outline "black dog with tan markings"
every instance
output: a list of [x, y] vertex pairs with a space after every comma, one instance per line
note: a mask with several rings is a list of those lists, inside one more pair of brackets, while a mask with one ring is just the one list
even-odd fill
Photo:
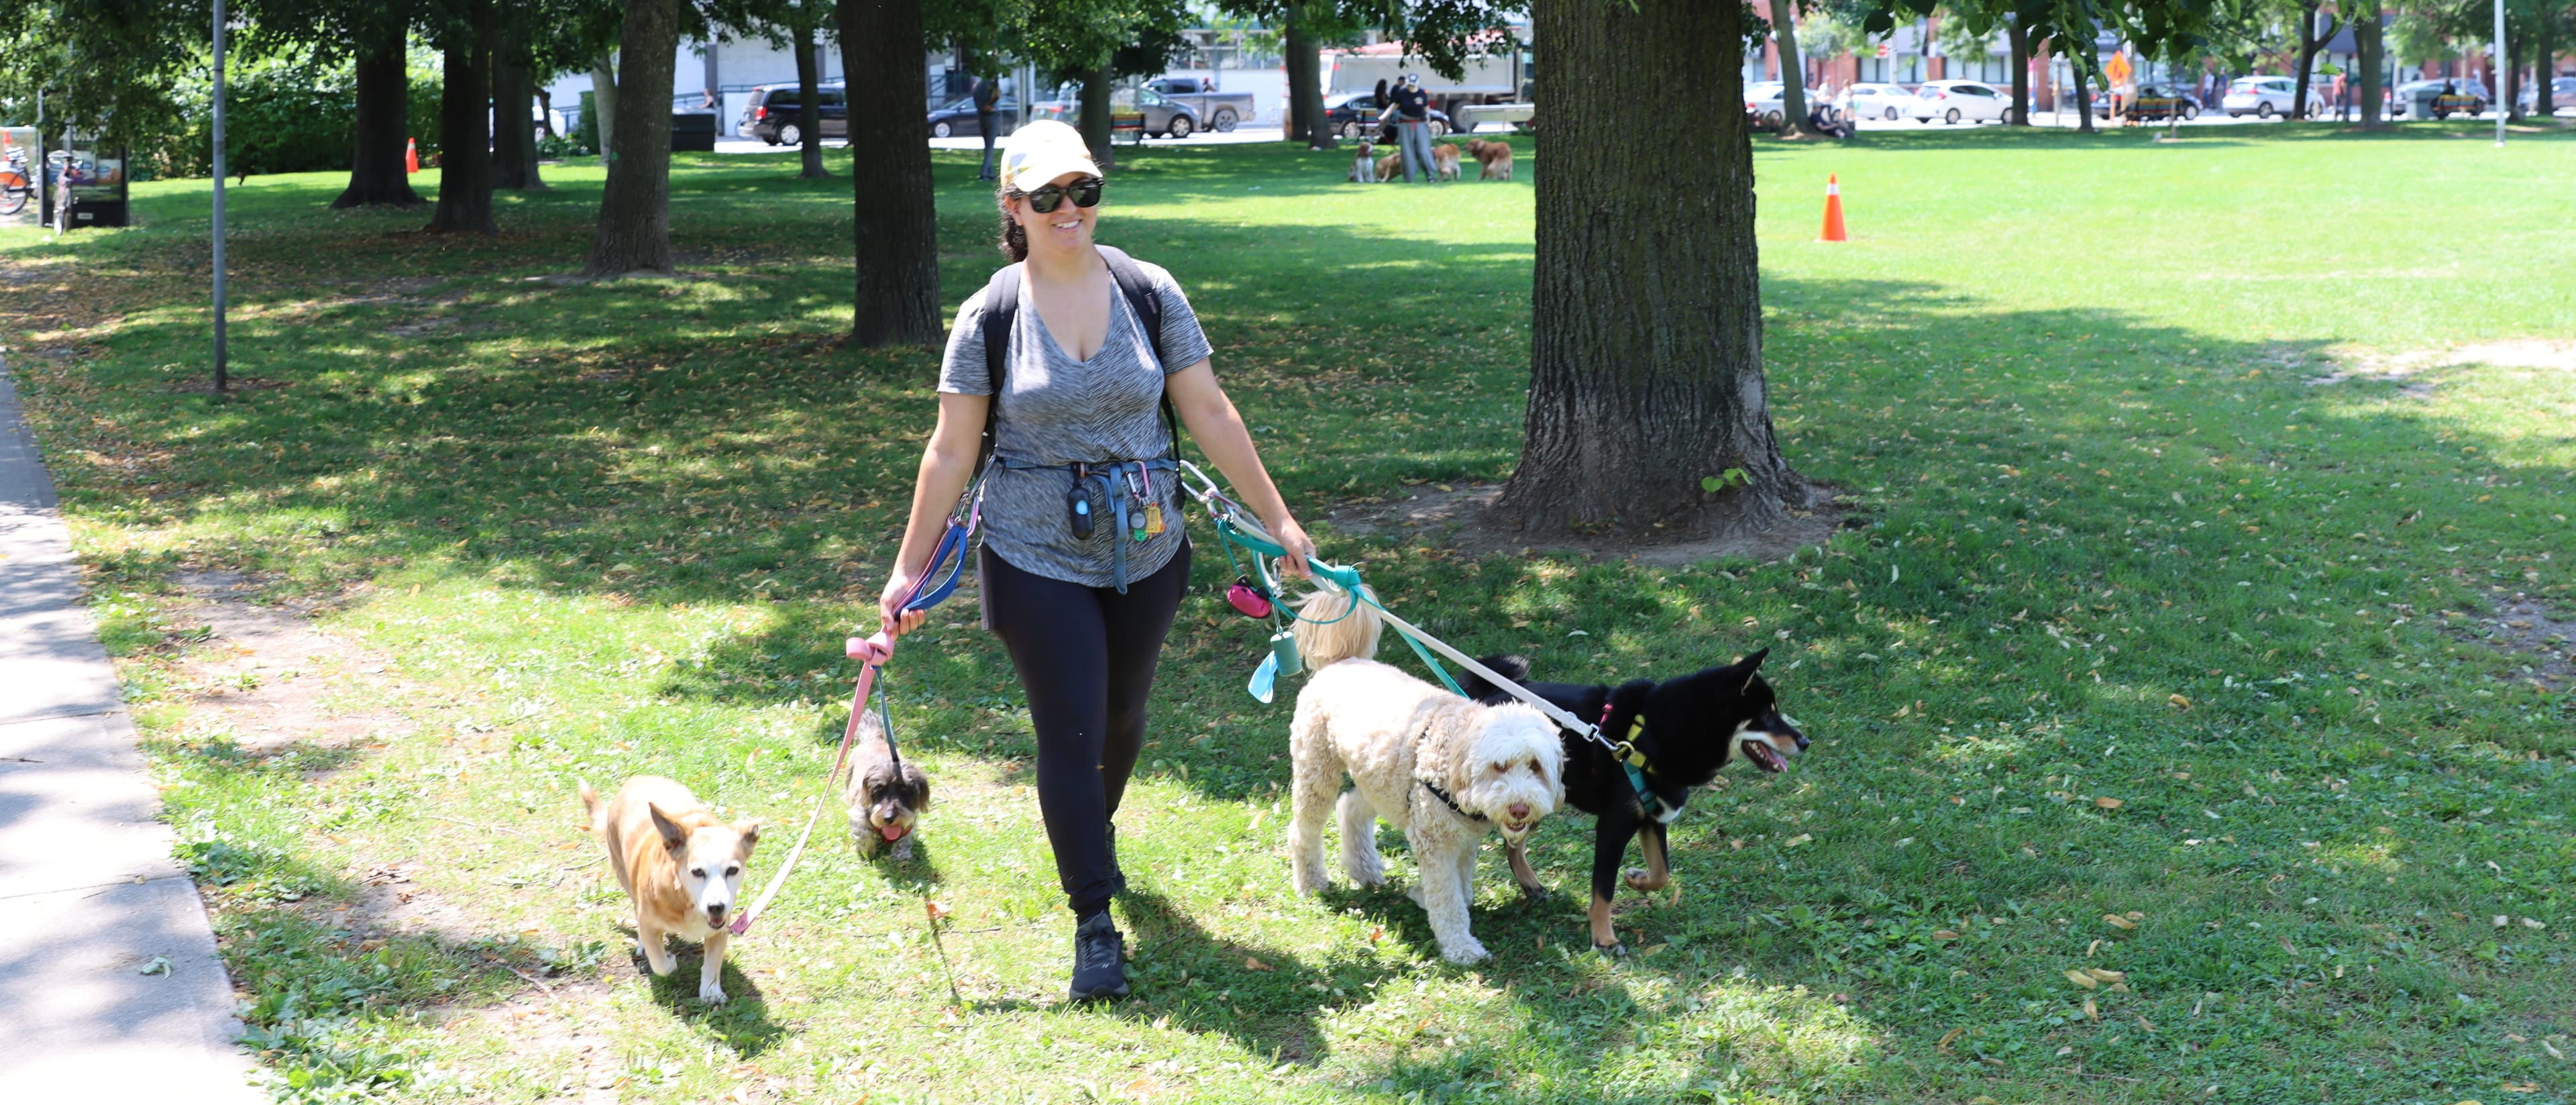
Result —
[[[1768, 649], [1729, 665], [1662, 682], [1643, 678], [1615, 686], [1527, 682], [1528, 661], [1518, 656], [1484, 657], [1480, 662], [1579, 718], [1599, 720], [1599, 732], [1614, 745], [1624, 740], [1643, 757], [1641, 791], [1613, 751], [1577, 733], [1563, 733], [1565, 803], [1597, 817], [1589, 915], [1591, 943], [1604, 954], [1624, 954], [1611, 923], [1611, 901], [1630, 838], [1640, 838], [1647, 866], [1624, 872], [1625, 884], [1641, 892], [1660, 891], [1670, 883], [1665, 834], [1693, 790], [1710, 782], [1731, 756], [1740, 756], [1764, 772], [1777, 772], [1811, 743], [1778, 708], [1775, 692], [1757, 673]], [[1530, 897], [1547, 894], [1529, 867], [1523, 842], [1510, 845], [1509, 860], [1516, 881]], [[1509, 695], [1470, 673], [1460, 673], [1469, 697], [1491, 704], [1512, 701]]]

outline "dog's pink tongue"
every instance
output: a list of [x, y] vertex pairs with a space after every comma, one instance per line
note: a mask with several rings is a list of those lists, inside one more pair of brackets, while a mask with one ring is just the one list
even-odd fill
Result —
[[886, 841], [893, 842], [904, 836], [906, 831], [905, 827], [899, 824], [891, 824], [879, 827], [881, 834]]

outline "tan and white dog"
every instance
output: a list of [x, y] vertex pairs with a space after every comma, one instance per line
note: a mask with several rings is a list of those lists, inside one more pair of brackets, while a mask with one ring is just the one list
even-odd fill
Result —
[[1372, 143], [1364, 140], [1359, 143], [1352, 167], [1345, 179], [1350, 182], [1373, 183], [1384, 178], [1378, 176], [1375, 169], [1374, 150]]
[[1433, 176], [1435, 180], [1461, 180], [1461, 160], [1459, 147], [1446, 142], [1432, 144]]
[[[1488, 954], [1468, 926], [1478, 845], [1488, 829], [1499, 828], [1507, 842], [1518, 844], [1562, 801], [1562, 745], [1552, 724], [1534, 708], [1520, 704], [1489, 706], [1452, 694], [1372, 659], [1382, 624], [1372, 608], [1341, 592], [1318, 592], [1301, 602], [1295, 631], [1301, 657], [1313, 674], [1298, 697], [1291, 733], [1293, 814], [1289, 834], [1293, 885], [1299, 894], [1312, 895], [1327, 885], [1322, 833], [1327, 816], [1338, 807], [1342, 869], [1355, 884], [1383, 884], [1384, 865], [1375, 843], [1375, 822], [1382, 819], [1404, 831], [1419, 870], [1413, 897], [1425, 909], [1443, 956], [1455, 963], [1476, 962]], [[1339, 794], [1346, 773], [1355, 789]]]
[[615, 796], [605, 802], [585, 783], [579, 793], [592, 828], [606, 847], [610, 864], [634, 905], [639, 949], [656, 975], [669, 975], [678, 961], [663, 945], [666, 934], [704, 943], [698, 997], [709, 1004], [726, 1001], [720, 980], [728, 933], [747, 862], [762, 825], [757, 819], [731, 823], [720, 820], [683, 785], [663, 777], [639, 776], [628, 779]]

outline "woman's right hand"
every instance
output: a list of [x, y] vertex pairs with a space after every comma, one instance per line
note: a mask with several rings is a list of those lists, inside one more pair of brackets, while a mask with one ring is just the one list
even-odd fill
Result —
[[911, 595], [916, 585], [918, 573], [899, 569], [890, 578], [880, 598], [881, 631], [891, 640], [917, 628], [926, 620], [927, 611], [903, 611], [903, 606]]

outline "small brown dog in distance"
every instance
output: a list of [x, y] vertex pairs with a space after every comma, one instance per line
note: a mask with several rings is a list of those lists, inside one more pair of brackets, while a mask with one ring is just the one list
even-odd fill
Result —
[[611, 800], [604, 801], [585, 783], [579, 793], [593, 830], [605, 845], [611, 867], [635, 906], [639, 949], [656, 975], [671, 974], [678, 961], [663, 945], [666, 934], [704, 943], [698, 995], [703, 1002], [722, 1003], [727, 999], [720, 982], [730, 920], [749, 855], [758, 840], [759, 820], [726, 823], [715, 816], [683, 785], [666, 778], [639, 775], [628, 780]]
[[1385, 178], [1377, 174], [1374, 164], [1374, 146], [1366, 141], [1361, 141], [1358, 147], [1356, 157], [1345, 179], [1350, 182], [1371, 183]]
[[879, 849], [891, 844], [891, 859], [908, 862], [913, 856], [913, 834], [919, 814], [929, 809], [929, 783], [920, 768], [899, 758], [879, 716], [871, 712], [861, 715], [853, 757], [852, 774], [845, 791], [849, 826], [861, 855], [874, 859]]
[[1459, 147], [1442, 141], [1431, 146], [1435, 180], [1454, 180], [1461, 179], [1461, 161]]
[[1390, 182], [1400, 173], [1401, 153], [1387, 155], [1377, 161], [1375, 169], [1377, 183]]
[[1479, 139], [1470, 139], [1467, 145], [1468, 152], [1480, 165], [1480, 180], [1494, 180], [1511, 181], [1513, 177], [1513, 150], [1508, 143], [1497, 141], [1490, 142]]

